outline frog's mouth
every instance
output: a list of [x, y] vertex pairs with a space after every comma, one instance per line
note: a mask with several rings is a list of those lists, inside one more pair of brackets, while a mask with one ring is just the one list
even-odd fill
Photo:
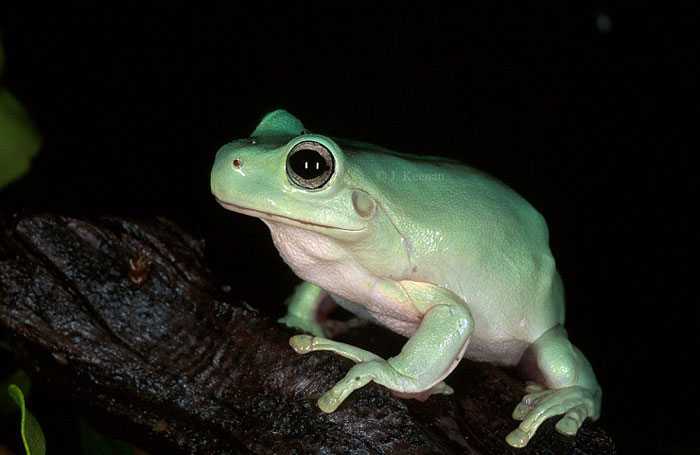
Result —
[[215, 196], [216, 201], [222, 206], [228, 210], [251, 216], [273, 220], [287, 220], [287, 224], [298, 224], [325, 229], [336, 230], [350, 232], [359, 232], [364, 230], [365, 228], [354, 229], [344, 228], [316, 223], [297, 219], [283, 215], [276, 214], [246, 207], [223, 201], [216, 197]]

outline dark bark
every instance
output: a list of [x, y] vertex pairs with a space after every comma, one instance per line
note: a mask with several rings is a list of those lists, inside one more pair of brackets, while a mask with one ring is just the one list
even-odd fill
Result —
[[[600, 427], [587, 421], [574, 439], [559, 435], [547, 421], [526, 449], [511, 449], [503, 439], [516, 425], [509, 415], [525, 391], [521, 383], [495, 367], [466, 361], [447, 380], [457, 391], [452, 397], [432, 397], [426, 402], [400, 399], [373, 383], [353, 393], [337, 412], [325, 415], [316, 407], [316, 399], [346, 373], [352, 363], [329, 353], [294, 354], [287, 342], [293, 332], [260, 313], [229, 300], [202, 263], [203, 245], [166, 220], [137, 221], [109, 217], [92, 221], [49, 215], [35, 215], [10, 219], [0, 237], [0, 331], [9, 338], [27, 372], [43, 386], [72, 400], [99, 428], [155, 453], [340, 453], [353, 454], [520, 453], [556, 454], [567, 453], [615, 453], [611, 440]], [[344, 339], [385, 355], [395, 353], [403, 339], [371, 325], [351, 330]]]

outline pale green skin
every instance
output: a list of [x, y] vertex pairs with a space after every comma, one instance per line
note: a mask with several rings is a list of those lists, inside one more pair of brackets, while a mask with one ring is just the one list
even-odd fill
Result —
[[[211, 173], [211, 192], [225, 208], [262, 219], [270, 229], [275, 244], [285, 262], [304, 280], [291, 298], [288, 313], [281, 321], [314, 334], [293, 336], [289, 343], [300, 354], [326, 349], [357, 362], [348, 375], [320, 398], [317, 405], [325, 412], [333, 412], [351, 392], [373, 380], [402, 396], [425, 397], [432, 393], [452, 393], [452, 389], [442, 382], [463, 357], [504, 365], [523, 364], [526, 356], [539, 383], [530, 382], [525, 396], [512, 415], [522, 423], [505, 438], [511, 446], [524, 447], [542, 422], [551, 417], [564, 414], [555, 427], [563, 434], [574, 435], [586, 417], [599, 418], [602, 392], [590, 365], [581, 352], [570, 343], [564, 328], [564, 290], [548, 245], [548, 231], [543, 217], [514, 191], [492, 177], [457, 162], [439, 158], [401, 154], [373, 145], [307, 133], [299, 120], [280, 109], [265, 116], [250, 138], [235, 141], [220, 148]], [[323, 337], [323, 329], [316, 319], [316, 309], [327, 294], [354, 313], [410, 338], [398, 355], [386, 360], [364, 350]], [[287, 153], [301, 141], [316, 141], [328, 147], [335, 159], [335, 173], [321, 189], [307, 190], [290, 181], [286, 171]]]

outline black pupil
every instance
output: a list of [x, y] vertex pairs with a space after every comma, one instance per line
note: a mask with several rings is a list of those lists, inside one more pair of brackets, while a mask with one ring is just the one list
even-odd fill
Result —
[[325, 159], [319, 152], [309, 149], [300, 149], [290, 156], [289, 161], [291, 168], [297, 175], [304, 179], [312, 179], [321, 175], [329, 169]]

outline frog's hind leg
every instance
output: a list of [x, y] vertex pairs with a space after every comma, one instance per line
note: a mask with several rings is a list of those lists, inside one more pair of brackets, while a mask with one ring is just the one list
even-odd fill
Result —
[[508, 435], [506, 439], [511, 446], [522, 447], [526, 445], [544, 421], [558, 415], [564, 415], [556, 425], [557, 432], [574, 436], [587, 416], [596, 420], [600, 415], [602, 391], [597, 382], [590, 364], [580, 351], [569, 342], [565, 329], [561, 326], [556, 326], [539, 337], [531, 347], [539, 371], [546, 386], [529, 382], [526, 390], [527, 394], [516, 407], [513, 413], [513, 418], [521, 421], [519, 427]]

